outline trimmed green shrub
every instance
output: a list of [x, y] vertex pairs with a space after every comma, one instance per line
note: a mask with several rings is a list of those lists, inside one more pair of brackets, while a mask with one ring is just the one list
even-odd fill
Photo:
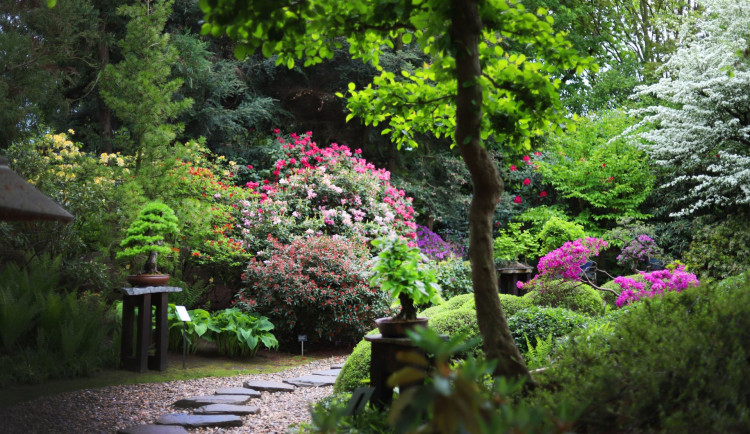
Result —
[[600, 315], [604, 313], [604, 304], [601, 293], [604, 292], [597, 290], [590, 286], [579, 282], [565, 281], [561, 279], [550, 281], [544, 281], [543, 285], [533, 286], [534, 289], [523, 296], [523, 298], [529, 300], [531, 304], [537, 306], [560, 307], [572, 310], [587, 315]]
[[661, 297], [643, 300], [631, 306], [618, 316], [615, 328], [600, 333], [598, 339], [574, 334], [558, 352], [559, 360], [537, 378], [548, 387], [542, 387], [536, 399], [549, 404], [566, 400], [572, 404], [571, 411], [582, 416], [572, 431], [581, 432], [745, 432], [750, 421], [750, 368], [747, 344], [750, 340], [750, 275], [741, 280], [736, 279], [724, 284], [733, 288], [717, 289], [717, 284], [706, 284], [679, 292], [667, 292]]
[[[474, 296], [473, 294], [463, 294], [455, 297], [441, 304], [425, 310], [418, 316], [425, 316], [430, 318], [429, 327], [439, 333], [451, 336], [460, 333], [465, 333], [468, 339], [478, 336], [479, 332], [477, 323]], [[341, 371], [334, 386], [334, 392], [341, 392], [350, 391], [362, 385], [362, 381], [369, 379], [370, 349], [370, 343], [362, 340], [354, 349]], [[522, 298], [508, 294], [499, 294], [500, 301], [507, 318], [524, 308], [530, 307], [530, 303]], [[474, 354], [481, 354], [481, 343], [466, 351], [463, 355]]]
[[544, 339], [551, 335], [555, 338], [561, 337], [568, 334], [577, 328], [581, 326], [587, 321], [587, 317], [565, 308], [557, 308], [533, 306], [519, 311], [508, 319], [508, 324], [514, 338], [516, 344], [521, 352], [524, 353], [528, 351], [527, 342], [535, 343], [537, 338]]
[[[371, 344], [363, 339], [354, 348], [351, 354], [347, 359], [341, 371], [337, 376], [333, 391], [337, 393], [352, 391], [358, 387], [365, 386], [369, 381], [369, 372], [371, 356]], [[377, 331], [373, 331], [369, 334], [377, 333]]]
[[471, 270], [469, 262], [452, 257], [447, 258], [449, 259], [435, 263], [435, 273], [438, 283], [442, 289], [442, 295], [445, 300], [463, 294], [473, 294], [473, 285], [471, 279]]
[[701, 276], [708, 276], [718, 279], [738, 274], [750, 269], [750, 228], [747, 223], [750, 218], [750, 213], [745, 212], [718, 218], [713, 216], [696, 219], [696, 226], [700, 228], [693, 233], [693, 240], [689, 248], [683, 255], [684, 262], [689, 266], [691, 271]]

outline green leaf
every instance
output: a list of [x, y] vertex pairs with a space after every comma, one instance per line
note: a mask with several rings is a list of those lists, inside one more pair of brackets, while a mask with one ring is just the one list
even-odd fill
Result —
[[402, 35], [402, 42], [406, 45], [410, 44], [412, 40], [412, 36], [414, 36], [410, 33], [407, 32]]
[[48, 8], [52, 8], [56, 6], [57, 0], [47, 0], [47, 6]]

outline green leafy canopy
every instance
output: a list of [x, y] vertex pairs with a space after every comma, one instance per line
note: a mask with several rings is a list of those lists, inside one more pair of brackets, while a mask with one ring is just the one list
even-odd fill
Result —
[[[456, 125], [455, 97], [457, 92], [455, 53], [450, 42], [451, 2], [411, 0], [366, 2], [362, 0], [347, 1], [323, 0], [306, 2], [288, 1], [253, 1], [253, 7], [243, 7], [237, 0], [201, 0], [200, 4], [207, 16], [202, 32], [216, 36], [226, 35], [238, 41], [235, 54], [241, 58], [260, 48], [265, 56], [277, 55], [276, 62], [293, 68], [296, 59], [303, 59], [306, 66], [331, 58], [334, 49], [342, 47], [342, 38], [349, 42], [351, 55], [371, 63], [382, 72], [371, 84], [359, 91], [350, 83], [348, 107], [352, 111], [347, 120], [358, 114], [369, 125], [388, 124], [384, 130], [398, 146], [417, 147], [416, 134], [428, 132], [438, 137], [453, 137]], [[482, 75], [479, 80], [484, 92], [482, 104], [482, 140], [494, 135], [495, 142], [510, 146], [529, 146], [531, 136], [572, 126], [560, 104], [557, 91], [560, 83], [555, 77], [566, 71], [581, 73], [587, 69], [597, 69], [590, 58], [580, 58], [560, 33], [555, 34], [551, 26], [552, 18], [543, 7], [532, 14], [514, 0], [479, 1], [479, 11], [484, 28], [479, 46]], [[400, 74], [383, 70], [379, 65], [379, 58], [386, 46], [392, 48], [401, 44], [418, 44], [433, 60], [411, 73], [402, 70]], [[543, 61], [506, 50], [519, 45], [533, 44]]]

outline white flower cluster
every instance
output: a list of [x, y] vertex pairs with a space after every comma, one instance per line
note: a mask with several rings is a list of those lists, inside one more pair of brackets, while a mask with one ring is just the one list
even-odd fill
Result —
[[679, 48], [664, 66], [665, 77], [657, 83], [639, 88], [638, 96], [654, 95], [661, 100], [661, 104], [633, 111], [634, 115], [644, 116], [643, 120], [631, 129], [645, 151], [649, 153], [652, 162], [669, 170], [675, 176], [661, 187], [681, 192], [679, 207], [672, 216], [687, 215], [708, 207], [750, 204], [750, 56], [746, 53], [750, 45], [750, 3], [733, 0], [706, 0], [703, 17], [684, 26]]

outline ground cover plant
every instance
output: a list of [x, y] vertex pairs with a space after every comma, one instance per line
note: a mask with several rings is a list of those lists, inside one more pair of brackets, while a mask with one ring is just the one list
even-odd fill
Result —
[[[201, 340], [216, 343], [217, 355], [221, 356], [251, 358], [263, 347], [270, 349], [278, 349], [278, 342], [273, 333], [274, 325], [265, 317], [245, 313], [236, 308], [220, 310], [210, 313], [202, 309], [195, 309], [188, 311], [191, 321], [183, 323], [176, 314], [175, 305], [170, 304], [168, 308], [168, 348], [173, 351], [182, 351], [184, 343], [189, 353], [193, 354], [198, 350]], [[183, 328], [185, 341], [183, 344]]]

